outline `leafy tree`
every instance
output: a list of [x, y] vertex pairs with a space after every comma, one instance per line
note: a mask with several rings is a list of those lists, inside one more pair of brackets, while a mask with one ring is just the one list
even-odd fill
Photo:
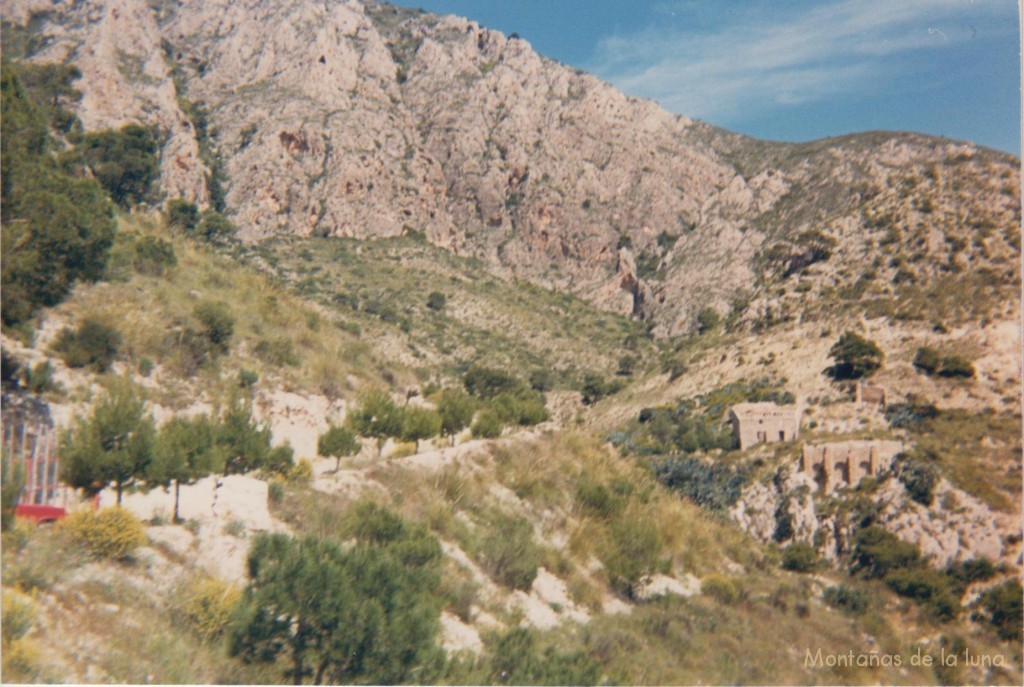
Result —
[[260, 424], [252, 417], [251, 404], [244, 402], [235, 402], [221, 418], [221, 427], [218, 437], [218, 444], [223, 448], [225, 460], [224, 465], [224, 474], [242, 474], [265, 466], [270, 456], [271, 448], [271, 433], [269, 427]]
[[124, 488], [145, 477], [153, 457], [156, 431], [152, 418], [146, 414], [143, 401], [137, 396], [131, 386], [125, 383], [119, 385], [106, 397], [95, 406], [90, 418], [77, 418], [72, 429], [63, 435], [61, 445], [61, 479], [73, 487], [80, 488], [93, 497], [112, 483], [117, 492], [117, 503], [121, 503]]
[[463, 383], [468, 393], [480, 399], [490, 399], [503, 392], [511, 392], [517, 390], [521, 384], [518, 380], [503, 371], [474, 365], [464, 374]]
[[410, 527], [401, 524], [389, 530], [391, 537], [377, 538], [357, 535], [355, 547], [344, 548], [334, 542], [312, 538], [292, 539], [283, 535], [257, 534], [249, 553], [248, 564], [249, 581], [231, 640], [230, 652], [248, 662], [268, 663], [286, 657], [289, 676], [296, 685], [310, 678], [314, 684], [360, 682], [390, 684], [411, 681], [429, 681], [430, 670], [440, 665], [443, 655], [434, 642], [439, 626], [440, 608], [432, 592], [439, 582], [440, 546], [425, 530]]
[[78, 330], [63, 329], [54, 341], [53, 348], [69, 367], [76, 368], [90, 366], [100, 373], [106, 371], [116, 357], [123, 341], [120, 332], [98, 320], [86, 317], [79, 325]]
[[368, 391], [360, 396], [358, 403], [346, 417], [346, 427], [358, 435], [365, 437], [377, 439], [378, 456], [387, 438], [399, 436], [402, 428], [402, 413], [387, 392], [379, 389]]
[[825, 371], [836, 380], [864, 378], [870, 376], [882, 366], [884, 355], [880, 348], [874, 343], [851, 331], [846, 331], [830, 349], [829, 356], [835, 361], [835, 365]]
[[65, 106], [81, 99], [82, 94], [70, 84], [81, 77], [82, 73], [76, 66], [56, 63], [35, 64], [31, 63], [19, 63], [18, 72], [26, 90], [45, 115], [51, 128], [60, 133], [67, 134], [74, 128], [80, 129], [81, 125], [73, 113], [67, 110]]
[[476, 405], [472, 397], [458, 389], [451, 388], [440, 391], [436, 396], [435, 403], [441, 419], [440, 431], [442, 435], [450, 437], [453, 446], [456, 435], [468, 426], [472, 421]]
[[46, 111], [22, 82], [23, 67], [3, 60], [0, 70], [0, 189], [0, 213], [2, 225], [0, 309], [4, 324], [11, 325], [28, 320], [39, 307], [56, 305], [67, 295], [77, 280], [95, 281], [103, 276], [116, 230], [112, 207], [95, 179], [73, 178], [61, 170], [52, 154]]
[[402, 413], [402, 423], [399, 437], [404, 441], [415, 441], [416, 451], [418, 454], [418, 445], [420, 440], [430, 438], [438, 435], [441, 429], [441, 418], [437, 411], [427, 408], [412, 406], [405, 409]]
[[318, 438], [318, 455], [325, 457], [336, 457], [336, 473], [340, 468], [340, 461], [342, 457], [354, 455], [361, 449], [361, 445], [353, 433], [344, 427], [338, 427], [331, 425], [327, 431]]
[[173, 482], [175, 495], [173, 517], [175, 522], [179, 521], [179, 500], [181, 483], [190, 484], [224, 468], [224, 446], [218, 444], [219, 425], [206, 416], [200, 416], [195, 418], [172, 418], [159, 429], [152, 461], [147, 469], [146, 480], [151, 485], [167, 487]]
[[116, 131], [107, 130], [85, 134], [74, 148], [61, 156], [62, 165], [68, 172], [87, 168], [110, 194], [112, 200], [123, 208], [143, 202], [149, 198], [152, 184], [159, 176], [158, 144], [155, 132], [137, 124], [129, 124]]
[[495, 438], [501, 435], [502, 429], [502, 424], [500, 419], [494, 411], [489, 409], [483, 409], [477, 416], [470, 429], [474, 438]]
[[164, 219], [167, 226], [179, 229], [186, 234], [191, 234], [195, 232], [200, 220], [200, 214], [196, 205], [181, 198], [168, 200], [164, 212]]

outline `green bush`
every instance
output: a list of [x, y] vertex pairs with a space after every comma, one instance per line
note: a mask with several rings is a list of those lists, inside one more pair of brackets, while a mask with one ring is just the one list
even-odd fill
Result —
[[739, 601], [741, 597], [740, 590], [735, 581], [721, 574], [713, 573], [704, 577], [701, 581], [701, 592], [713, 598], [722, 603], [731, 605]]
[[168, 200], [164, 213], [164, 219], [167, 226], [179, 229], [186, 234], [191, 234], [195, 231], [200, 219], [200, 214], [196, 205], [180, 198]]
[[238, 230], [233, 223], [217, 211], [213, 210], [207, 210], [202, 216], [195, 228], [195, 233], [200, 238], [212, 243], [223, 242], [233, 237]]
[[999, 638], [1018, 643], [1022, 640], [1022, 627], [1024, 627], [1024, 605], [1022, 601], [1024, 590], [1019, 580], [1011, 580], [988, 590], [981, 596], [981, 605], [987, 614], [989, 622], [996, 630]]
[[897, 569], [888, 574], [885, 580], [888, 587], [901, 596], [907, 597], [924, 606], [931, 614], [942, 620], [952, 620], [960, 611], [959, 595], [954, 589], [950, 579], [942, 572], [926, 567], [911, 569]]
[[818, 552], [814, 547], [806, 543], [794, 543], [783, 549], [782, 563], [782, 567], [787, 570], [803, 573], [812, 572], [818, 567], [819, 563]]
[[61, 156], [62, 163], [67, 171], [88, 169], [110, 194], [112, 200], [119, 205], [126, 207], [149, 200], [151, 196], [151, 187], [159, 175], [158, 145], [156, 132], [136, 124], [129, 124], [116, 131], [110, 130], [86, 133], [75, 147]]
[[114, 328], [92, 318], [85, 318], [76, 330], [65, 328], [59, 333], [53, 345], [53, 349], [69, 367], [76, 368], [90, 366], [100, 373], [106, 371], [116, 357], [123, 342], [122, 335]]
[[973, 363], [960, 356], [954, 355], [943, 357], [941, 367], [938, 372], [938, 376], [953, 378], [975, 378], [976, 372]]
[[478, 553], [483, 568], [500, 583], [512, 589], [529, 590], [536, 576], [540, 560], [540, 552], [533, 538], [533, 527], [526, 519], [512, 517], [501, 513], [492, 513], [488, 531], [481, 541]]
[[35, 624], [38, 611], [34, 600], [19, 590], [5, 587], [2, 590], [2, 633], [3, 647], [5, 652], [10, 649], [12, 642], [26, 635]]
[[503, 371], [474, 365], [464, 374], [463, 383], [468, 393], [480, 399], [491, 399], [504, 392], [515, 392], [522, 386], [521, 382]]
[[696, 319], [697, 323], [697, 329], [700, 334], [708, 333], [718, 328], [722, 319], [719, 314], [714, 308], [706, 307], [699, 312]]
[[932, 375], [936, 373], [941, 365], [941, 356], [935, 349], [928, 347], [922, 347], [918, 349], [912, 362], [914, 367], [928, 375]]
[[115, 560], [124, 560], [130, 558], [135, 551], [147, 541], [142, 522], [128, 511], [120, 508], [107, 508], [96, 512], [88, 511], [76, 511], [59, 522], [60, 529], [69, 535], [72, 540], [82, 545], [94, 556]]
[[940, 474], [934, 463], [916, 453], [900, 453], [893, 460], [893, 470], [897, 477], [903, 484], [908, 494], [913, 500], [926, 506], [931, 506], [934, 500], [934, 489], [940, 478]]
[[842, 335], [829, 351], [829, 356], [835, 361], [835, 365], [827, 369], [826, 373], [838, 380], [867, 378], [882, 367], [884, 359], [884, 354], [876, 344], [851, 331], [847, 331]]
[[647, 576], [658, 571], [663, 542], [661, 535], [656, 523], [647, 518], [623, 516], [613, 521], [609, 529], [609, 543], [607, 551], [602, 559], [609, 577], [612, 587], [621, 594], [629, 598], [633, 598], [638, 584]]
[[851, 614], [857, 615], [866, 612], [870, 604], [870, 598], [867, 592], [844, 585], [825, 588], [822, 599], [830, 606]]
[[447, 300], [445, 294], [433, 290], [428, 296], [426, 304], [429, 309], [440, 312], [444, 310], [446, 305]]
[[859, 530], [855, 537], [854, 560], [854, 570], [861, 572], [869, 578], [878, 579], [887, 577], [891, 572], [904, 568], [913, 568], [921, 565], [921, 555], [917, 546], [901, 540], [891, 533], [877, 526], [870, 526]]
[[61, 390], [61, 385], [54, 379], [52, 366], [49, 360], [35, 364], [32, 368], [24, 370], [24, 376], [25, 388], [31, 393], [36, 394], [40, 394]]
[[177, 260], [174, 249], [171, 243], [158, 238], [147, 236], [138, 241], [135, 245], [135, 254], [133, 262], [134, 269], [141, 274], [156, 276], [161, 276], [169, 269], [177, 265]]
[[535, 630], [516, 626], [500, 637], [490, 651], [490, 683], [516, 685], [597, 685], [602, 675], [602, 665], [583, 652], [561, 653], [549, 646], [541, 652]]
[[710, 510], [725, 511], [739, 498], [742, 488], [747, 482], [747, 474], [721, 463], [708, 463], [697, 458], [669, 458], [654, 464], [655, 478], [662, 484], [697, 504]]
[[213, 350], [224, 354], [229, 350], [230, 340], [234, 332], [235, 320], [227, 306], [223, 302], [207, 302], [199, 303], [194, 309], [193, 314], [203, 326], [203, 334], [209, 342]]
[[496, 413], [489, 409], [485, 409], [479, 412], [471, 427], [472, 436], [475, 438], [495, 438], [500, 436], [502, 431], [502, 424], [500, 419]]

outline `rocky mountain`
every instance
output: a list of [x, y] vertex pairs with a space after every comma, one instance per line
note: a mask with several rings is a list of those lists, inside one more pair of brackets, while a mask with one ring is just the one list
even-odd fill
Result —
[[523, 38], [504, 36], [465, 19], [407, 10], [367, 0], [316, 3], [305, 0], [196, 1], [94, 0], [53, 4], [47, 0], [14, 0], [4, 9], [7, 28], [23, 27], [25, 51], [32, 60], [73, 62], [83, 73], [78, 114], [88, 130], [137, 121], [158, 126], [163, 135], [162, 184], [164, 194], [207, 204], [226, 189], [226, 208], [249, 242], [281, 234], [374, 238], [416, 232], [455, 253], [482, 258], [496, 273], [575, 293], [604, 308], [650, 320], [659, 336], [690, 331], [703, 308], [750, 322], [787, 316], [787, 300], [777, 283], [801, 280], [804, 296], [855, 282], [866, 273], [886, 285], [928, 280], [937, 275], [986, 267], [1000, 281], [1019, 282], [1020, 163], [1011, 156], [959, 142], [901, 133], [871, 133], [796, 145], [757, 141], [664, 111], [653, 102], [627, 97], [591, 75], [539, 56]]

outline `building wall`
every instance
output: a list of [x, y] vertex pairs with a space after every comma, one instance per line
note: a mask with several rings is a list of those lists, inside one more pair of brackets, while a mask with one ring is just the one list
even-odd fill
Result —
[[873, 477], [890, 468], [893, 458], [904, 449], [901, 441], [848, 441], [804, 446], [799, 466], [800, 470], [813, 478], [827, 494], [839, 486], [855, 486], [865, 477]]
[[741, 404], [734, 407], [730, 416], [733, 427], [733, 434], [742, 450], [759, 443], [770, 443], [795, 440], [799, 435], [799, 424], [800, 410], [795, 407], [778, 406], [774, 404]]

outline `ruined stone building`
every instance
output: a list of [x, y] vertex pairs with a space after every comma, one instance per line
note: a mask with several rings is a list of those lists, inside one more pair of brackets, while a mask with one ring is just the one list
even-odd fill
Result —
[[893, 458], [904, 449], [901, 441], [881, 440], [862, 440], [838, 442], [804, 446], [799, 466], [800, 471], [811, 476], [824, 492], [828, 493], [840, 486], [855, 486], [865, 477], [873, 477], [890, 468]]
[[884, 409], [886, 405], [886, 393], [884, 388], [880, 387], [866, 385], [858, 381], [855, 388], [855, 402], [859, 405], [865, 405]]
[[744, 449], [759, 443], [770, 443], [793, 440], [798, 437], [801, 411], [797, 405], [781, 406], [771, 402], [743, 403], [733, 406], [730, 412], [730, 420], [740, 449]]

